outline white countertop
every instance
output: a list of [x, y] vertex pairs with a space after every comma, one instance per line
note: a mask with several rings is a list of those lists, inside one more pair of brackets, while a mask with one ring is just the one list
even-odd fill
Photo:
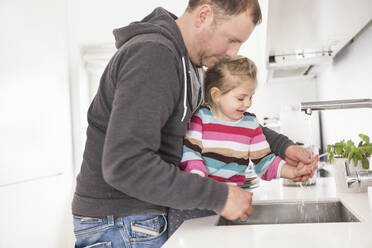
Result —
[[163, 246], [165, 248], [227, 247], [284, 247], [288, 248], [292, 247], [311, 248], [319, 247], [338, 248], [348, 247], [363, 248], [372, 248], [372, 187], [369, 187], [368, 193], [336, 193], [335, 185], [333, 177], [317, 178], [316, 184], [312, 186], [303, 187], [290, 187], [282, 185], [282, 180], [262, 181], [260, 187], [253, 191], [253, 203], [297, 200], [340, 200], [356, 217], [360, 219], [360, 222], [339, 223], [325, 223], [250, 225], [220, 226], [216, 226], [219, 216], [212, 216], [185, 221]]

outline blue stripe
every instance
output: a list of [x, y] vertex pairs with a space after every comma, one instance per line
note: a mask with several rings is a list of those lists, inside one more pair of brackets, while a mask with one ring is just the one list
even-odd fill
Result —
[[227, 170], [234, 171], [236, 176], [239, 173], [244, 173], [247, 167], [246, 165], [240, 165], [234, 162], [232, 163], [227, 164], [223, 162], [211, 158], [205, 157], [204, 158], [205, 164], [208, 169], [209, 170], [214, 173], [219, 170], [222, 169]]
[[256, 174], [260, 177], [264, 174], [265, 174], [268, 169], [272, 164], [275, 158], [275, 154], [270, 154], [266, 156], [254, 167], [255, 169]]
[[194, 152], [184, 152], [182, 158], [181, 162], [189, 161], [194, 160], [202, 160], [201, 156], [198, 153]]
[[226, 179], [236, 175], [240, 175], [244, 176], [245, 175], [243, 171], [243, 173], [237, 173], [234, 171], [223, 169], [221, 169], [219, 170], [214, 173], [213, 174], [208, 172], [209, 175], [217, 176], [219, 177], [226, 178]]
[[183, 148], [183, 152], [181, 162], [183, 162], [189, 160], [196, 160], [194, 159], [201, 160], [202, 158], [200, 153], [193, 150], [184, 145]]

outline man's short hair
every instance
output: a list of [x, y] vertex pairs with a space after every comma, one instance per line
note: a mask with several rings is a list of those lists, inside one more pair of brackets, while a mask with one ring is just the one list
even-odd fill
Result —
[[251, 8], [251, 15], [253, 18], [253, 23], [256, 25], [262, 22], [262, 17], [261, 10], [259, 5], [258, 0], [189, 0], [187, 11], [193, 11], [197, 7], [204, 4], [209, 4], [212, 8], [218, 15], [222, 15], [229, 16], [237, 15]]

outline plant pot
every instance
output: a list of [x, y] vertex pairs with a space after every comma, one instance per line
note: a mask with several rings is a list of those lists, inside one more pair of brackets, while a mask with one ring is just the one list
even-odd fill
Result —
[[337, 192], [348, 193], [364, 193], [368, 191], [368, 186], [360, 187], [358, 183], [354, 183], [349, 187], [347, 184], [346, 180], [347, 174], [346, 175], [345, 163], [347, 167], [348, 166], [350, 172], [349, 176], [356, 177], [356, 172], [360, 170], [364, 170], [360, 161], [359, 161], [357, 166], [355, 166], [353, 161], [349, 162], [347, 158], [334, 158], [333, 167], [335, 183], [336, 183], [336, 190]]

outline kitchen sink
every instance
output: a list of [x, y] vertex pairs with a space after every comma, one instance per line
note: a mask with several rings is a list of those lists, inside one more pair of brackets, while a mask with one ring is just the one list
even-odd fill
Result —
[[261, 203], [253, 204], [253, 215], [249, 216], [248, 221], [230, 221], [221, 216], [217, 222], [217, 226], [234, 225], [247, 225], [270, 224], [284, 224], [307, 223], [323, 223], [346, 222], [361, 222], [358, 218], [345, 207], [341, 201], [294, 201], [290, 202], [279, 202]]

